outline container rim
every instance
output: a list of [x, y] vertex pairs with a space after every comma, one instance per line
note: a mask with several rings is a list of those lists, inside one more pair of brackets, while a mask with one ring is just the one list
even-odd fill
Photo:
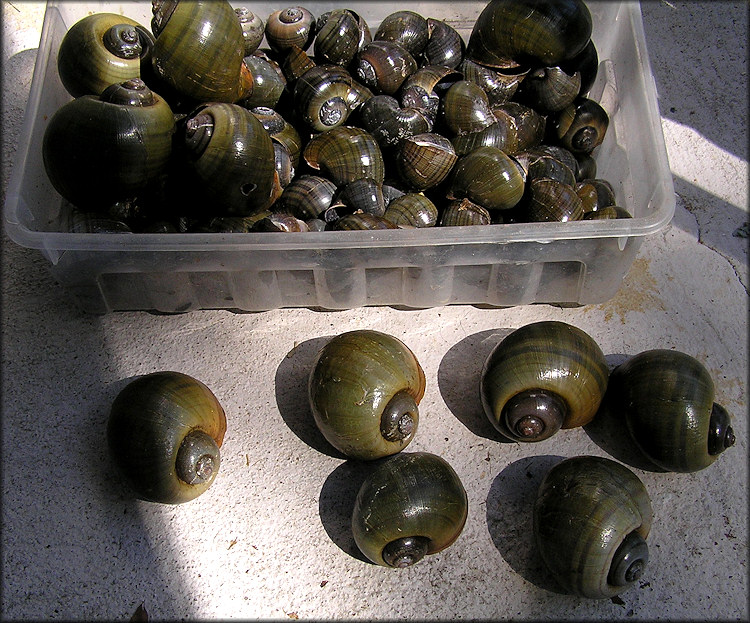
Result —
[[[29, 140], [19, 145], [8, 186], [3, 212], [6, 233], [12, 241], [27, 248], [81, 251], [233, 251], [317, 249], [442, 246], [535, 242], [543, 244], [563, 240], [602, 238], [624, 239], [654, 234], [670, 222], [675, 210], [674, 186], [663, 139], [655, 141], [656, 158], [665, 193], [659, 208], [647, 216], [601, 221], [579, 221], [568, 223], [523, 223], [437, 228], [364, 231], [279, 233], [260, 232], [240, 233], [73, 233], [30, 229], [21, 220], [19, 213], [28, 210], [20, 191], [30, 149]], [[51, 9], [60, 4], [59, 0], [48, 0], [40, 40], [28, 101], [20, 136], [29, 136], [38, 113], [40, 98], [34, 96], [43, 86], [45, 64], [50, 52]], [[663, 136], [655, 86], [645, 46], [645, 35], [639, 2], [621, 1], [618, 19], [627, 11], [634, 30], [645, 72], [652, 79], [645, 81], [645, 99], [651, 114], [653, 136]]]

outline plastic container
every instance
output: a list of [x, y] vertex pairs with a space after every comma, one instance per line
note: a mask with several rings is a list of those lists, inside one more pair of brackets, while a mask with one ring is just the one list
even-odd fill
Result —
[[[599, 176], [612, 182], [619, 203], [631, 212], [633, 219], [563, 223], [540, 223], [364, 232], [213, 234], [78, 234], [58, 232], [62, 202], [47, 179], [42, 162], [41, 144], [46, 121], [69, 98], [57, 76], [56, 59], [62, 36], [71, 25], [90, 12], [111, 11], [150, 25], [150, 2], [85, 3], [67, 2], [48, 3], [24, 124], [4, 209], [6, 233], [21, 246], [38, 249], [49, 262], [52, 274], [83, 310], [98, 314], [116, 310], [150, 310], [176, 313], [209, 307], [258, 312], [281, 307], [344, 309], [377, 304], [423, 308], [451, 304], [507, 306], [535, 303], [586, 304], [603, 302], [615, 295], [645, 236], [653, 235], [666, 226], [673, 216], [675, 199], [638, 2], [588, 2], [594, 22], [593, 37], [601, 61], [597, 79], [588, 96], [599, 101], [610, 115], [610, 126], [603, 144], [595, 151]], [[408, 7], [424, 16], [447, 20], [468, 40], [474, 21], [487, 2], [432, 2], [415, 2]], [[373, 33], [384, 16], [403, 8], [403, 2], [356, 2], [356, 11], [366, 19]], [[271, 11], [289, 6], [282, 2], [239, 2], [265, 19]], [[346, 3], [311, 1], [304, 5], [317, 15]]]

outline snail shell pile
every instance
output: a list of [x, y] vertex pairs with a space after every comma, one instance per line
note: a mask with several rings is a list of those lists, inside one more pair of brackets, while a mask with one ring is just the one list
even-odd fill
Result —
[[[303, 6], [291, 6], [262, 17], [222, 0], [154, 0], [150, 29], [126, 17], [108, 13], [89, 15], [72, 26], [61, 42], [57, 63], [61, 81], [75, 100], [63, 106], [44, 135], [44, 164], [52, 185], [70, 205], [77, 231], [185, 232], [190, 231], [301, 231], [448, 226], [629, 217], [610, 194], [591, 199], [591, 184], [607, 185], [596, 177], [595, 150], [605, 137], [610, 118], [600, 105], [586, 96], [596, 76], [598, 57], [591, 35], [591, 15], [582, 0], [537, 3], [530, 0], [491, 0], [478, 16], [467, 42], [449, 23], [405, 9], [386, 16], [374, 32], [361, 15], [346, 6], [315, 15]], [[139, 79], [174, 119], [163, 127], [147, 115], [108, 106], [96, 126], [108, 128], [106, 136], [93, 129], [79, 99], [94, 100], [115, 84], [130, 84]], [[290, 208], [284, 192], [296, 179], [312, 175], [328, 178], [337, 189], [329, 205]], [[358, 204], [345, 185], [369, 179], [382, 199]], [[403, 202], [385, 215], [392, 196], [385, 186], [426, 199]], [[145, 156], [117, 140], [124, 136], [141, 136]], [[111, 156], [93, 164], [85, 158], [91, 152]], [[456, 203], [473, 206], [455, 215]], [[232, 218], [246, 219], [239, 228]], [[100, 175], [90, 175], [92, 164]]]

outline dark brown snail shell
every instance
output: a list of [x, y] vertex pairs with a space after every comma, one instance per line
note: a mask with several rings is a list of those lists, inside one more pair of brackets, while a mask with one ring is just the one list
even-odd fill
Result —
[[265, 31], [266, 39], [271, 49], [278, 53], [289, 49], [294, 46], [306, 51], [310, 46], [315, 38], [316, 18], [307, 8], [299, 6], [292, 6], [284, 9], [273, 11], [266, 20]]
[[465, 50], [465, 44], [462, 38], [455, 28], [443, 21], [432, 18], [427, 18], [427, 23], [429, 38], [423, 53], [426, 64], [451, 68], [456, 68], [462, 62]]
[[253, 89], [249, 96], [238, 103], [249, 109], [257, 107], [275, 108], [283, 94], [286, 87], [286, 79], [278, 63], [260, 53], [256, 53], [245, 57], [244, 62], [252, 77]]
[[574, 154], [589, 154], [604, 140], [609, 124], [609, 117], [600, 104], [593, 100], [584, 97], [577, 100], [560, 111], [551, 125], [553, 137], [562, 145]]
[[348, 213], [333, 221], [330, 229], [338, 231], [353, 230], [376, 230], [395, 229], [398, 227], [383, 216], [363, 212]]
[[246, 216], [268, 208], [276, 198], [273, 193], [278, 180], [276, 175], [274, 148], [270, 135], [252, 112], [236, 104], [217, 103], [201, 105], [180, 122], [179, 138], [181, 142], [180, 159], [186, 179], [185, 184], [190, 184], [190, 193], [203, 199], [214, 216]]
[[138, 78], [105, 89], [101, 96], [84, 95], [61, 106], [50, 119], [45, 130], [42, 148], [45, 169], [52, 185], [66, 199], [79, 208], [102, 211], [108, 205], [137, 196], [148, 191], [165, 175], [172, 148], [172, 138], [175, 126], [173, 113], [169, 106], [159, 95], [154, 93]]
[[303, 158], [309, 166], [321, 172], [338, 186], [340, 186], [359, 178], [368, 177], [382, 184], [385, 174], [385, 165], [380, 147], [372, 135], [364, 129], [351, 126], [339, 126], [315, 136], [308, 142], [303, 151]]
[[363, 84], [375, 92], [390, 95], [395, 95], [405, 80], [418, 69], [418, 64], [411, 54], [400, 44], [389, 41], [372, 41], [364, 46], [356, 55], [354, 73], [356, 78]]
[[609, 370], [602, 351], [593, 339], [581, 329], [559, 321], [541, 321], [523, 326], [505, 337], [492, 351], [485, 362], [480, 383], [480, 392], [485, 413], [497, 430], [511, 440], [535, 442], [550, 438], [557, 430], [584, 426], [595, 417], [607, 387]]
[[590, 39], [592, 30], [592, 18], [583, 0], [491, 0], [482, 11], [475, 22], [467, 47], [466, 57], [489, 67], [509, 68], [521, 65], [533, 65], [552, 66], [577, 55], [587, 44]]
[[460, 479], [451, 466], [438, 455], [422, 452], [396, 454], [387, 458], [377, 464], [359, 490], [352, 515], [352, 533], [357, 547], [372, 562], [387, 567], [404, 568], [419, 562], [424, 556], [440, 552], [455, 542], [462, 532], [468, 513], [468, 498]]
[[713, 463], [725, 449], [735, 444], [735, 437], [729, 414], [722, 406], [714, 402], [714, 384], [706, 368], [695, 358], [685, 353], [664, 349], [656, 349], [639, 353], [618, 366], [611, 374], [611, 388], [608, 392], [608, 403], [623, 418], [632, 437], [640, 449], [657, 465], [666, 470], [678, 472], [692, 472], [704, 469]]
[[450, 174], [458, 158], [455, 149], [449, 140], [440, 134], [426, 132], [414, 135], [404, 139], [400, 144], [395, 157], [396, 168], [400, 177], [404, 182], [407, 188], [418, 191], [422, 191], [435, 187], [444, 181]]
[[494, 106], [510, 100], [518, 90], [529, 70], [525, 68], [519, 71], [502, 71], [479, 64], [465, 57], [458, 68], [466, 80], [479, 85], [486, 93], [491, 105]]
[[372, 39], [376, 41], [391, 41], [399, 44], [409, 52], [415, 58], [420, 55], [428, 43], [430, 35], [427, 19], [414, 11], [402, 10], [390, 14], [383, 19]]
[[316, 28], [317, 32], [314, 43], [315, 59], [322, 64], [333, 64], [348, 67], [359, 50], [372, 39], [369, 28], [364, 20], [356, 13], [349, 9], [339, 8], [324, 13], [318, 19]]
[[373, 136], [381, 148], [395, 147], [408, 137], [430, 131], [432, 127], [432, 123], [422, 110], [412, 107], [400, 107], [397, 99], [390, 95], [378, 94], [368, 99], [361, 107], [359, 111], [359, 119], [361, 126]]
[[541, 558], [562, 588], [568, 593], [594, 599], [608, 599], [636, 585], [643, 576], [649, 557], [646, 541], [653, 520], [653, 510], [647, 490], [638, 477], [626, 467], [608, 458], [591, 456], [579, 456], [562, 460], [546, 474], [537, 492], [533, 510], [533, 531]]
[[295, 108], [301, 119], [315, 132], [322, 132], [343, 125], [347, 120], [352, 111], [349, 104], [353, 80], [349, 73], [337, 66], [325, 65], [315, 65], [296, 80], [294, 87], [294, 102]]
[[203, 383], [187, 375], [176, 372], [156, 372], [132, 380], [117, 396], [112, 406], [107, 425], [107, 440], [112, 457], [125, 479], [139, 497], [154, 502], [177, 504], [192, 500], [209, 488], [218, 473], [220, 461], [219, 450], [226, 431], [226, 417], [223, 409], [214, 395]]
[[440, 213], [439, 226], [456, 226], [487, 225], [491, 224], [492, 218], [488, 210], [481, 206], [472, 202], [467, 198], [449, 201], [443, 208]]
[[74, 98], [83, 95], [100, 95], [104, 89], [115, 83], [120, 83], [133, 78], [141, 78], [141, 62], [150, 62], [150, 55], [153, 48], [154, 39], [150, 32], [137, 22], [124, 16], [112, 13], [96, 13], [87, 16], [75, 23], [65, 34], [60, 44], [57, 59], [58, 72], [64, 87]]
[[496, 122], [496, 118], [491, 107], [485, 91], [477, 84], [465, 80], [461, 80], [453, 84], [447, 91], [443, 100], [443, 115], [445, 124], [450, 132], [455, 135], [477, 132]]
[[326, 210], [331, 206], [336, 190], [336, 184], [324, 177], [312, 175], [298, 175], [285, 188], [277, 203], [280, 209], [288, 210], [291, 214], [303, 220], [315, 218], [320, 219]]
[[153, 71], [172, 89], [193, 101], [202, 102], [235, 102], [248, 96], [252, 90], [252, 77], [243, 62], [245, 46], [241, 25], [231, 5], [225, 0], [156, 0], [153, 4], [152, 30], [156, 36], [152, 58]]
[[358, 178], [346, 184], [340, 188], [336, 195], [336, 199], [350, 208], [352, 212], [360, 211], [378, 216], [383, 216], [385, 212], [385, 204], [382, 191], [382, 184], [370, 178]]
[[350, 458], [371, 460], [399, 452], [409, 444], [417, 430], [418, 420], [418, 405], [425, 391], [424, 373], [415, 356], [403, 342], [392, 336], [374, 330], [353, 330], [334, 337], [321, 349], [316, 358], [308, 382], [309, 402], [316, 424], [330, 444]]
[[584, 215], [581, 200], [572, 185], [551, 178], [550, 177], [531, 179], [527, 184], [528, 200], [523, 206], [522, 210], [525, 218], [532, 222], [565, 222], [582, 220]]

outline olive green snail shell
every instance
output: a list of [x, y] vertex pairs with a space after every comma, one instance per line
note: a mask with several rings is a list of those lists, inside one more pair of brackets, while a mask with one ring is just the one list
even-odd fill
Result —
[[580, 329], [560, 321], [542, 321], [523, 326], [505, 337], [492, 351], [485, 362], [480, 383], [480, 391], [485, 413], [498, 431], [511, 440], [535, 442], [549, 438], [561, 428], [582, 427], [593, 419], [601, 403], [607, 386], [609, 371], [602, 350], [589, 335]]
[[714, 384], [706, 368], [693, 357], [682, 352], [662, 349], [641, 352], [626, 361], [612, 371], [607, 400], [623, 419], [633, 440], [649, 459], [663, 469], [678, 472], [692, 472], [701, 470], [714, 463], [722, 452], [736, 442], [728, 412], [720, 405], [714, 403]]
[[100, 96], [84, 95], [61, 106], [50, 119], [44, 133], [42, 149], [44, 166], [52, 185], [66, 199], [81, 209], [102, 210], [113, 203], [137, 196], [156, 183], [166, 172], [172, 149], [172, 137], [175, 129], [174, 116], [168, 104], [158, 95], [146, 87], [142, 80], [137, 78], [109, 86]]
[[58, 50], [57, 64], [60, 78], [66, 90], [74, 97], [88, 94], [98, 95], [111, 84], [120, 83], [129, 79], [141, 77], [141, 58], [148, 58], [153, 46], [153, 36], [137, 22], [124, 16], [112, 13], [95, 13], [78, 20], [65, 34]]
[[318, 353], [309, 378], [308, 393], [312, 413], [317, 426], [329, 443], [350, 458], [372, 460], [399, 452], [408, 445], [416, 432], [418, 423], [418, 405], [424, 394], [425, 386], [424, 373], [415, 356], [404, 343], [392, 336], [374, 330], [355, 330], [335, 336]]
[[152, 29], [156, 37], [152, 57], [152, 63], [155, 73], [177, 92], [195, 101], [202, 102], [235, 102], [248, 96], [252, 90], [252, 77], [243, 62], [245, 45], [241, 24], [231, 5], [225, 0], [158, 0], [153, 3]]
[[401, 568], [413, 565], [426, 555], [444, 550], [454, 542], [462, 532], [468, 513], [467, 494], [458, 476], [451, 466], [441, 457], [424, 452], [398, 454], [387, 458], [377, 465], [359, 490], [352, 516], [352, 531], [356, 545], [369, 560], [381, 566]]
[[219, 449], [226, 431], [226, 417], [223, 409], [213, 393], [200, 381], [182, 373], [163, 371], [145, 375], [130, 382], [117, 396], [112, 406], [107, 427], [107, 439], [111, 454], [122, 475], [139, 497], [149, 501], [171, 504], [183, 503], [194, 499], [209, 488], [217, 475], [220, 463]]
[[569, 593], [596, 599], [610, 598], [632, 586], [642, 575], [648, 561], [648, 548], [645, 541], [649, 532], [653, 515], [651, 503], [644, 485], [636, 475], [626, 467], [608, 458], [589, 456], [580, 456], [563, 460], [552, 468], [544, 478], [538, 490], [533, 509], [533, 529], [538, 550], [545, 564], [561, 586]]

